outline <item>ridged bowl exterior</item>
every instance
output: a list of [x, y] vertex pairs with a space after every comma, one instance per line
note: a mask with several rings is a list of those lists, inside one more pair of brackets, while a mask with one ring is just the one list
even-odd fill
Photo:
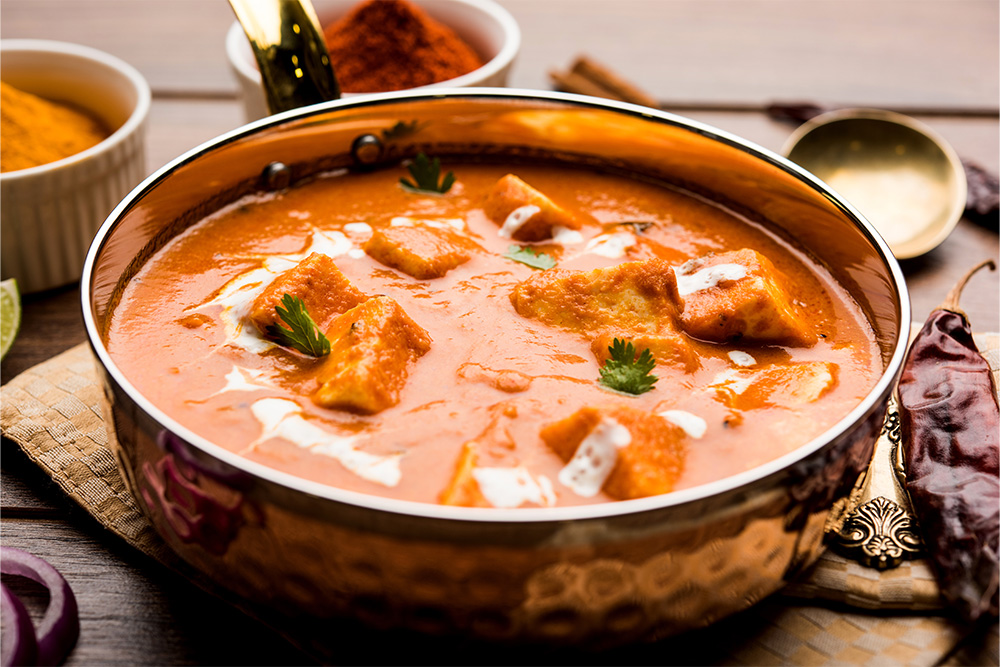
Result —
[[[347, 614], [378, 627], [401, 627], [436, 633], [458, 632], [488, 639], [605, 646], [668, 635], [704, 625], [755, 604], [813, 563], [823, 549], [824, 527], [841, 518], [868, 466], [904, 350], [909, 310], [903, 277], [886, 245], [852, 209], [797, 167], [740, 139], [669, 114], [577, 96], [527, 91], [456, 89], [444, 94], [389, 94], [310, 107], [247, 126], [191, 153], [153, 176], [111, 215], [91, 250], [83, 282], [84, 319], [102, 370], [120, 466], [142, 509], [174, 550], [215, 582], [286, 617], [302, 631], [319, 635], [330, 620]], [[210, 210], [258, 187], [268, 164], [281, 160], [294, 175], [350, 164], [353, 139], [394, 125], [398, 119], [415, 120], [423, 130], [405, 146], [386, 147], [386, 158], [419, 148], [458, 154], [533, 156], [540, 153], [578, 162], [612, 163], [659, 177], [683, 177], [686, 186], [726, 193], [732, 204], [763, 212], [784, 234], [793, 235], [850, 290], [871, 322], [886, 370], [862, 402], [829, 431], [772, 462], [728, 479], [663, 496], [581, 507], [501, 510], [447, 507], [366, 496], [308, 482], [253, 463], [203, 439], [160, 412], [119, 371], [104, 346], [103, 331], [125, 282], [157, 247]]]
[[150, 91], [140, 74], [122, 61], [88, 47], [43, 40], [4, 40], [0, 49], [3, 80], [33, 94], [86, 109], [114, 130], [109, 137], [95, 146], [76, 155], [44, 165], [0, 174], [0, 264], [4, 278], [16, 278], [21, 293], [37, 292], [79, 281], [88, 249], [106, 216], [147, 174], [145, 148]]
[[515, 521], [454, 520], [400, 513], [336, 502], [283, 488], [211, 459], [147, 418], [123, 389], [107, 378], [113, 398], [111, 413], [119, 447], [116, 453], [130, 488], [159, 533], [178, 554], [218, 584], [287, 618], [289, 625], [322, 636], [323, 624], [346, 615], [380, 628], [402, 628], [431, 633], [464, 633], [488, 640], [581, 644], [600, 649], [630, 641], [655, 639], [702, 626], [749, 607], [779, 589], [819, 557], [826, 524], [845, 513], [851, 491], [867, 468], [887, 403], [875, 403], [869, 415], [812, 456], [762, 480], [696, 502], [586, 519]]

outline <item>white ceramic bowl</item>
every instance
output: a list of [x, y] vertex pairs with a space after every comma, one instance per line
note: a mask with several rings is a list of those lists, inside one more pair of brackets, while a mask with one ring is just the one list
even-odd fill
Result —
[[[411, 90], [481, 86], [486, 87], [502, 87], [506, 85], [509, 71], [520, 48], [521, 37], [519, 26], [507, 10], [492, 0], [414, 0], [430, 16], [451, 28], [469, 44], [486, 61], [483, 66], [464, 75]], [[238, 82], [247, 122], [269, 115], [259, 71], [248, 40], [240, 24], [235, 21], [227, 32], [226, 49], [231, 71]], [[324, 28], [345, 14], [361, 0], [315, 0], [314, 5], [318, 19]], [[345, 97], [364, 93], [344, 93]]]
[[37, 167], [0, 173], [0, 268], [3, 278], [16, 278], [21, 292], [36, 292], [72, 283], [80, 278], [87, 251], [98, 228], [112, 210], [146, 175], [145, 155], [146, 127], [151, 98], [149, 86], [137, 70], [119, 59], [98, 50], [74, 44], [42, 40], [0, 40], [0, 78], [8, 84], [51, 101], [67, 103], [90, 112], [113, 132], [107, 139], [75, 155]]

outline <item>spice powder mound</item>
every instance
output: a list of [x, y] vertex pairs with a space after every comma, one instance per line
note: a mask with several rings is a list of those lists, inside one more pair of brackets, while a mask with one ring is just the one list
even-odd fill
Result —
[[325, 29], [324, 34], [334, 71], [344, 92], [383, 92], [423, 86], [461, 76], [483, 65], [483, 59], [453, 30], [430, 17], [420, 8], [405, 0], [366, 0], [353, 8], [349, 13]]
[[0, 81], [0, 171], [7, 172], [35, 167], [72, 156], [97, 144], [109, 136], [109, 132], [97, 121], [84, 113], [64, 105], [52, 102], [4, 83]]

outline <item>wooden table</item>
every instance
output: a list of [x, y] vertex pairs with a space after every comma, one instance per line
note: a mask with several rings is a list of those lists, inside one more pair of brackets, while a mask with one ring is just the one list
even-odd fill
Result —
[[[768, 118], [765, 106], [774, 101], [811, 101], [830, 106], [867, 106], [911, 112], [952, 142], [959, 154], [996, 174], [1000, 165], [998, 6], [995, 0], [613, 0], [500, 0], [521, 24], [524, 44], [508, 84], [515, 87], [550, 89], [549, 70], [567, 67], [576, 55], [586, 51], [662, 100], [664, 108], [711, 124], [778, 151], [792, 127]], [[82, 609], [82, 636], [68, 664], [265, 664], [310, 662], [277, 634], [124, 545], [66, 499], [11, 441], [3, 440], [1, 536], [4, 544], [25, 548], [44, 557], [73, 578]], [[147, 153], [150, 172], [183, 152], [244, 122], [222, 42], [233, 15], [224, 0], [3, 0], [2, 38], [43, 38], [75, 42], [102, 49], [138, 67], [154, 89]], [[916, 320], [923, 320], [968, 265], [999, 253], [996, 218], [986, 224], [963, 219], [947, 241], [929, 254], [903, 263]], [[2, 365], [2, 382], [85, 339], [75, 285], [25, 297], [21, 334]], [[980, 272], [967, 287], [962, 303], [977, 330], [1000, 330], [997, 273]], [[353, 646], [345, 651], [345, 662], [363, 662], [369, 654], [393, 662], [429, 662], [449, 655], [448, 646], [425, 641], [422, 654]], [[692, 656], [665, 656], [654, 647], [634, 647], [616, 655], [624, 662], [687, 662]], [[483, 659], [467, 655], [454, 660], [474, 662]]]

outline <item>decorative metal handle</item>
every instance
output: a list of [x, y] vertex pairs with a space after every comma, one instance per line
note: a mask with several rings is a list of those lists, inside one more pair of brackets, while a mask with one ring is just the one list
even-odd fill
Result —
[[340, 98], [340, 89], [335, 76], [317, 16], [309, 0], [229, 0], [231, 5], [250, 42], [260, 71], [269, 109], [271, 114]]
[[[904, 480], [900, 477], [899, 445], [900, 437], [898, 407], [895, 400], [891, 399], [884, 424], [878, 440], [860, 503], [846, 518], [845, 522], [830, 535], [832, 546], [846, 556], [868, 567], [884, 570], [899, 566], [903, 560], [918, 558], [923, 554], [923, 548], [916, 520], [910, 513]], [[880, 494], [892, 496], [888, 498]]]

